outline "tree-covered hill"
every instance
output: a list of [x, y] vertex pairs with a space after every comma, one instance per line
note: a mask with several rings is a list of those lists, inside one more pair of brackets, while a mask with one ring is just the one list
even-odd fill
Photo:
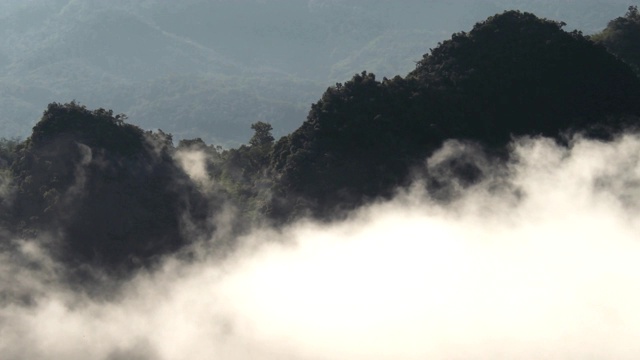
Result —
[[[407, 77], [378, 81], [373, 74], [364, 72], [346, 83], [329, 88], [318, 102], [314, 104], [305, 123], [296, 131], [276, 142], [272, 156], [272, 167], [280, 197], [274, 201], [273, 212], [278, 215], [291, 209], [291, 201], [303, 203], [321, 215], [335, 214], [335, 208], [350, 208], [370, 199], [389, 195], [396, 186], [406, 184], [411, 167], [418, 164], [447, 139], [466, 139], [497, 150], [505, 146], [514, 135], [541, 135], [562, 139], [563, 132], [578, 131], [603, 139], [624, 126], [628, 119], [640, 115], [640, 82], [628, 66], [578, 32], [562, 31], [563, 24], [517, 11], [508, 11], [479, 23], [468, 33], [457, 33], [427, 54]], [[285, 198], [282, 211], [278, 202]]]
[[185, 220], [192, 225], [203, 225], [211, 209], [207, 201], [171, 156], [171, 138], [168, 134], [145, 132], [137, 127], [124, 122], [124, 117], [103, 109], [91, 111], [74, 103], [64, 105], [53, 103], [48, 107], [29, 138], [18, 147], [11, 168], [14, 175], [15, 188], [9, 215], [14, 232], [21, 236], [46, 238], [48, 233], [59, 241], [51, 245], [54, 254], [71, 263], [86, 263], [118, 271], [143, 264], [162, 254], [177, 250], [188, 241], [183, 228]]
[[501, 145], [508, 141], [510, 135], [537, 133], [547, 136], [555, 136], [559, 130], [589, 130], [595, 124], [599, 124], [608, 116], [619, 117], [626, 114], [636, 114], [640, 110], [638, 82], [632, 77], [628, 68], [603, 49], [599, 48], [578, 32], [569, 33], [561, 30], [562, 23], [540, 20], [531, 13], [511, 12], [497, 15], [477, 24], [469, 33], [458, 33], [428, 54], [408, 76], [418, 78], [420, 83], [443, 90], [451, 104], [462, 112], [461, 124], [448, 118], [448, 128], [457, 130], [451, 135], [479, 139], [486, 143]]
[[[447, 201], [446, 182], [452, 180], [467, 187], [483, 177], [482, 169], [467, 158], [451, 158], [434, 168], [425, 167], [424, 161], [450, 139], [477, 144], [498, 161], [505, 159], [510, 141], [517, 136], [546, 136], [566, 145], [573, 133], [606, 141], [622, 129], [638, 126], [640, 119], [640, 80], [622, 56], [608, 52], [607, 48], [576, 31], [563, 31], [563, 23], [542, 18], [527, 12], [507, 11], [477, 23], [469, 32], [458, 32], [426, 54], [407, 75], [381, 79], [366, 71], [356, 74], [351, 80], [331, 86], [311, 108], [306, 119], [298, 129], [275, 142], [272, 125], [257, 118], [247, 130], [255, 132], [246, 145], [228, 149], [208, 144], [201, 139], [182, 140], [174, 147], [172, 136], [160, 130], [151, 133], [126, 122], [127, 117], [102, 108], [92, 110], [73, 102], [67, 104], [51, 103], [26, 141], [0, 140], [0, 223], [9, 233], [0, 245], [5, 246], [12, 237], [42, 240], [56, 256], [73, 265], [83, 264], [117, 273], [146, 264], [184, 247], [196, 235], [209, 238], [217, 229], [213, 218], [233, 208], [232, 230], [244, 231], [265, 221], [283, 222], [303, 216], [329, 220], [367, 202], [388, 198], [420, 176], [433, 196]], [[205, 96], [199, 82], [208, 82], [193, 76], [190, 81], [164, 82], [158, 90], [176, 83], [187, 96]], [[168, 104], [183, 113], [203, 118], [205, 111], [173, 101]], [[281, 81], [272, 95], [301, 96]], [[171, 99], [170, 89], [148, 91], [150, 99]], [[255, 99], [270, 86], [256, 81]], [[197, 157], [197, 172], [191, 172], [186, 165]], [[226, 78], [228, 87], [233, 88], [233, 79]], [[630, 37], [638, 28], [628, 27]], [[633, 7], [625, 18], [634, 17]]]

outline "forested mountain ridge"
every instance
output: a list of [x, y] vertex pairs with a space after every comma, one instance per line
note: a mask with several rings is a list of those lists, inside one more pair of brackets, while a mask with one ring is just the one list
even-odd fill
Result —
[[104, 107], [127, 113], [134, 123], [144, 128], [160, 128], [180, 139], [201, 136], [205, 141], [235, 146], [250, 136], [249, 125], [257, 120], [272, 123], [277, 136], [283, 135], [299, 127], [310, 105], [327, 85], [347, 79], [363, 70], [389, 77], [407, 73], [425, 51], [450, 34], [492, 14], [514, 8], [531, 11], [548, 18], [567, 21], [569, 27], [592, 33], [600, 30], [630, 2], [625, 0], [587, 0], [583, 1], [513, 0], [473, 1], [408, 0], [400, 3], [383, 0], [324, 0], [302, 1], [298, 0], [238, 1], [233, 0], [145, 1], [44, 0], [13, 1], [0, 3], [0, 131], [7, 136], [26, 137], [43, 104], [76, 100], [92, 108]]
[[[348, 81], [328, 88], [319, 100], [312, 105], [306, 120], [296, 131], [275, 141], [270, 123], [254, 122], [254, 135], [247, 145], [225, 150], [198, 139], [184, 140], [174, 147], [171, 135], [161, 131], [148, 132], [125, 122], [126, 116], [102, 109], [91, 111], [76, 103], [51, 103], [27, 140], [18, 145], [6, 141], [0, 149], [4, 171], [13, 180], [3, 195], [2, 221], [14, 236], [41, 238], [48, 232], [58, 240], [49, 246], [65, 261], [108, 269], [117, 273], [137, 266], [153, 264], [158, 257], [185, 247], [194, 233], [210, 237], [216, 230], [211, 219], [225, 211], [233, 211], [233, 230], [241, 231], [263, 221], [282, 223], [304, 216], [327, 220], [342, 216], [345, 212], [368, 202], [390, 197], [397, 189], [410, 184], [418, 172], [435, 198], [447, 201], [446, 181], [456, 181], [467, 187], [483, 178], [482, 170], [466, 157], [451, 158], [433, 168], [423, 162], [448, 140], [468, 141], [483, 147], [499, 162], [507, 155], [506, 146], [516, 136], [546, 136], [566, 145], [574, 132], [605, 141], [622, 129], [637, 127], [640, 115], [640, 80], [628, 65], [580, 32], [563, 30], [563, 24], [520, 11], [506, 11], [476, 24], [469, 32], [459, 32], [430, 51], [407, 76], [378, 79], [373, 73], [361, 72]], [[199, 168], [189, 170], [190, 156], [200, 159]]]
[[336, 206], [350, 208], [372, 198], [387, 195], [397, 186], [405, 184], [411, 169], [448, 139], [470, 140], [495, 149], [505, 146], [512, 136], [539, 135], [561, 139], [563, 132], [580, 131], [589, 136], [604, 138], [625, 126], [628, 118], [640, 115], [640, 83], [629, 67], [579, 33], [562, 31], [562, 23], [536, 18], [533, 14], [509, 11], [479, 23], [468, 33], [457, 33], [427, 54], [407, 77], [378, 81], [374, 75], [364, 72], [348, 82], [328, 89], [320, 101], [313, 105], [306, 122], [296, 131], [276, 142], [272, 156], [272, 168], [277, 177], [276, 186], [284, 198], [296, 194], [305, 199], [307, 206], [321, 214], [334, 214]]

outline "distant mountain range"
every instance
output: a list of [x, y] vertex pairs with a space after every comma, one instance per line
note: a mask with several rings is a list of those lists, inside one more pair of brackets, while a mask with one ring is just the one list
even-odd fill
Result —
[[0, 5], [0, 135], [26, 137], [48, 103], [75, 100], [90, 107], [105, 107], [128, 115], [131, 122], [146, 128], [159, 128], [179, 138], [201, 137], [209, 142], [230, 146], [243, 142], [250, 136], [249, 124], [259, 120], [272, 123], [276, 135], [283, 135], [298, 127], [306, 118], [309, 106], [325, 88], [364, 70], [388, 77], [412, 71], [424, 52], [459, 29], [466, 28], [489, 15], [513, 8], [535, 12], [540, 16], [567, 22], [567, 29], [578, 28], [587, 33], [596, 32], [638, 0], [587, 0], [583, 1], [531, 0], [456, 1], [316, 0], [244, 0], [127, 1], [71, 0], [33, 0], [29, 1], [3, 1]]

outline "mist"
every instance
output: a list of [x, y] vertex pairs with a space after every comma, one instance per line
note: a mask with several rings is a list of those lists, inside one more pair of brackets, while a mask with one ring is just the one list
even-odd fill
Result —
[[[640, 254], [640, 136], [630, 133], [608, 143], [576, 138], [567, 149], [545, 138], [520, 138], [511, 145], [511, 160], [505, 164], [480, 163], [486, 176], [477, 184], [459, 188], [460, 194], [448, 204], [432, 199], [425, 189], [425, 182], [418, 179], [410, 189], [400, 190], [395, 198], [358, 209], [345, 220], [327, 224], [303, 220], [282, 228], [260, 227], [235, 240], [240, 245], [233, 254], [223, 259], [208, 255], [206, 249], [220, 239], [198, 244], [202, 254], [191, 261], [169, 256], [157, 269], [142, 271], [113, 290], [107, 298], [76, 291], [63, 280], [63, 269], [33, 242], [14, 241], [12, 251], [3, 250], [0, 271], [0, 351], [3, 359], [146, 359], [416, 359], [636, 359], [640, 354], [637, 335], [640, 331], [640, 268], [636, 265]], [[425, 166], [468, 150], [468, 144], [451, 142], [425, 162]]]

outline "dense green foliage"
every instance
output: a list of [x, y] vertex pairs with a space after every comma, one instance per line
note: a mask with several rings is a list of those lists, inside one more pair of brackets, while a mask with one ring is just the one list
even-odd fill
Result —
[[218, 191], [222, 191], [235, 200], [234, 204], [238, 209], [243, 222], [259, 222], [271, 197], [271, 189], [273, 182], [267, 171], [274, 142], [271, 132], [272, 128], [270, 124], [262, 122], [251, 124], [254, 134], [247, 145], [243, 145], [235, 149], [211, 151], [211, 147], [208, 147], [210, 175], [219, 186]]

